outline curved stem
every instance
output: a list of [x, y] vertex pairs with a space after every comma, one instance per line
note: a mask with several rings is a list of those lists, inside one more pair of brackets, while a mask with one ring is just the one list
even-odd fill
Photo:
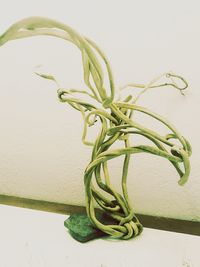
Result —
[[[91, 160], [86, 169], [84, 175], [84, 180], [86, 200], [86, 208], [88, 216], [96, 227], [115, 238], [129, 239], [140, 234], [142, 230], [142, 226], [135, 215], [129, 199], [127, 187], [128, 169], [130, 162], [131, 155], [139, 153], [147, 153], [168, 159], [175, 167], [180, 177], [179, 184], [182, 185], [187, 181], [190, 171], [189, 155], [193, 152], [189, 143], [169, 121], [157, 114], [141, 106], [135, 105], [135, 103], [143, 93], [152, 88], [171, 86], [177, 89], [181, 92], [187, 88], [188, 84], [182, 77], [171, 72], [163, 74], [146, 85], [142, 84], [128, 84], [128, 86], [137, 87], [143, 89], [135, 99], [130, 95], [121, 102], [114, 102], [115, 94], [115, 86], [112, 71], [108, 60], [100, 48], [91, 40], [81, 35], [70, 27], [64, 24], [51, 19], [39, 17], [31, 17], [17, 22], [10, 27], [0, 38], [0, 46], [12, 40], [40, 35], [51, 36], [66, 40], [77, 46], [81, 52], [84, 75], [84, 81], [90, 91], [75, 89], [71, 89], [59, 88], [57, 92], [60, 101], [69, 105], [80, 112], [84, 121], [82, 139], [83, 143], [93, 147]], [[171, 132], [164, 136], [136, 122], [132, 118], [132, 114], [136, 111], [146, 114], [166, 126]], [[123, 194], [118, 193], [114, 188], [111, 181], [108, 166], [108, 161], [121, 156], [124, 156], [121, 185]], [[105, 211], [116, 223], [107, 225], [98, 220], [95, 211], [95, 204]], [[94, 143], [86, 140], [88, 127], [95, 125], [97, 118], [101, 125], [101, 128], [96, 138]], [[145, 145], [131, 146], [129, 139], [131, 135], [139, 134], [154, 143], [150, 145]], [[110, 95], [104, 87], [104, 73], [98, 58], [104, 62], [109, 80]], [[114, 149], [112, 147], [117, 141], [122, 141], [124, 144], [124, 148]], [[168, 77], [171, 82], [161, 83], [157, 84], [158, 80], [164, 76]], [[55, 81], [59, 87], [54, 77], [50, 75], [46, 75], [37, 73], [41, 77]], [[92, 99], [92, 103], [81, 98], [86, 95]], [[182, 87], [178, 85], [175, 79], [179, 79], [183, 83]], [[176, 144], [172, 139], [176, 139], [180, 142], [181, 146]], [[80, 99], [75, 97], [76, 93], [80, 95]], [[180, 169], [180, 164], [183, 164], [184, 170]], [[101, 104], [103, 107], [96, 107], [96, 104]]]

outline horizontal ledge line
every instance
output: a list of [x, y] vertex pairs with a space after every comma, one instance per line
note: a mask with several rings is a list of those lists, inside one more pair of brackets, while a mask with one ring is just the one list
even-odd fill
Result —
[[[62, 203], [51, 202], [42, 200], [38, 200], [13, 196], [4, 195], [0, 195], [0, 204], [8, 205], [13, 206], [32, 209], [62, 214], [70, 214], [75, 213], [86, 212], [85, 207], [81, 206], [74, 205], [70, 205]], [[152, 216], [153, 215], [137, 214], [136, 215], [144, 227], [162, 230], [175, 232], [196, 235], [200, 236], [200, 222], [196, 221], [184, 220], [171, 218]]]

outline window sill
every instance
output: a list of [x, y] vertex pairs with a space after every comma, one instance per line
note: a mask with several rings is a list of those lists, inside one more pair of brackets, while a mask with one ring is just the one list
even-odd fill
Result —
[[137, 238], [126, 241], [113, 241], [102, 239], [96, 240], [83, 244], [77, 242], [68, 234], [67, 230], [64, 226], [64, 221], [69, 215], [58, 214], [8, 206], [0, 205], [0, 215], [1, 219], [0, 224], [0, 250], [1, 254], [0, 261], [0, 267], [9, 267], [13, 266], [18, 267], [41, 267], [45, 266], [52, 267], [56, 266], [61, 267], [67, 266], [74, 267], [128, 267], [132, 266], [137, 267], [184, 267], [196, 267], [200, 266], [199, 248], [200, 246], [200, 237], [191, 235], [145, 228], [142, 234]]

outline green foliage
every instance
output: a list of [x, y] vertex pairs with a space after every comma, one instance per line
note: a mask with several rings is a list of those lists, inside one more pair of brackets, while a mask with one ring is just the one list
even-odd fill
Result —
[[[129, 239], [140, 234], [142, 230], [142, 226], [135, 215], [128, 196], [127, 184], [128, 168], [131, 156], [137, 153], [148, 153], [165, 158], [170, 161], [177, 171], [180, 177], [179, 184], [182, 185], [187, 181], [190, 171], [190, 166], [189, 157], [192, 151], [189, 143], [169, 121], [155, 113], [141, 106], [136, 105], [137, 101], [142, 94], [151, 88], [164, 87], [168, 86], [177, 89], [183, 94], [183, 90], [187, 89], [187, 83], [182, 77], [171, 72], [162, 75], [147, 84], [140, 84], [130, 83], [120, 89], [124, 91], [127, 87], [143, 89], [134, 100], [132, 94], [122, 100], [117, 101], [115, 94], [115, 86], [111, 68], [107, 58], [95, 43], [89, 39], [79, 34], [68, 26], [50, 19], [38, 17], [32, 17], [20, 21], [12, 25], [0, 38], [0, 46], [11, 40], [40, 35], [48, 35], [57, 37], [73, 43], [81, 52], [84, 75], [84, 80], [88, 90], [70, 89], [66, 89], [58, 88], [58, 97], [61, 102], [66, 103], [82, 113], [84, 124], [82, 139], [83, 143], [92, 146], [92, 153], [91, 160], [85, 170], [84, 177], [87, 215], [91, 223], [102, 232], [109, 235], [114, 238]], [[123, 193], [119, 194], [113, 187], [110, 178], [108, 165], [108, 161], [121, 156], [123, 157], [123, 171], [121, 184]], [[136, 112], [143, 113], [151, 117], [167, 127], [170, 133], [164, 136], [151, 129], [145, 127], [134, 120], [133, 115]], [[93, 126], [98, 120], [102, 126], [94, 143], [87, 140], [87, 130], [89, 126]], [[142, 145], [133, 146], [130, 142], [130, 136], [141, 135], [152, 143], [149, 145]], [[107, 224], [102, 220], [100, 220], [94, 207], [96, 204], [116, 222]], [[112, 149], [112, 145], [119, 140], [124, 143], [124, 148], [116, 149]], [[105, 89], [105, 82], [102, 64], [103, 62], [109, 84]], [[46, 79], [56, 81], [52, 75], [37, 74]], [[167, 81], [159, 83], [162, 77]], [[73, 237], [77, 229], [72, 231]], [[86, 96], [92, 100], [85, 100]], [[89, 223], [84, 218], [83, 222]], [[177, 84], [181, 82], [183, 86]], [[83, 236], [83, 241], [87, 240]], [[92, 236], [93, 232], [88, 233]]]

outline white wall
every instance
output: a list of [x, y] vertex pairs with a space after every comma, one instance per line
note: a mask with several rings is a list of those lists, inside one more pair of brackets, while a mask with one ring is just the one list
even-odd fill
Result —
[[[200, 169], [199, 165], [200, 155], [199, 129], [200, 71], [200, 30], [199, 1], [171, 1], [145, 0], [135, 1], [88, 1], [69, 1], [65, 0], [49, 1], [1, 0], [0, 33], [4, 32], [10, 24], [22, 18], [34, 15], [54, 18], [71, 26], [81, 33], [96, 41], [109, 57], [114, 73], [116, 85], [119, 86], [131, 81], [140, 82], [147, 82], [161, 73], [170, 70], [182, 75], [187, 79], [190, 85], [185, 97], [170, 88], [165, 90], [157, 89], [150, 91], [141, 99], [139, 103], [166, 117], [191, 141], [193, 148], [193, 154], [191, 159], [192, 171], [188, 183], [183, 187], [177, 186], [178, 177], [175, 171], [166, 160], [144, 155], [136, 156], [132, 159], [129, 178], [129, 190], [135, 209], [139, 213], [172, 217], [176, 218], [200, 220]], [[4, 194], [71, 204], [84, 204], [83, 171], [90, 158], [90, 148], [81, 144], [82, 123], [80, 115], [70, 107], [58, 102], [54, 83], [41, 79], [33, 74], [34, 67], [39, 64], [43, 64], [44, 70], [55, 75], [62, 86], [79, 88], [83, 87], [82, 70], [80, 54], [71, 44], [48, 37], [37, 37], [30, 39], [13, 41], [0, 48], [0, 120], [1, 124], [0, 139], [0, 194]], [[112, 165], [113, 182], [118, 189], [121, 171], [119, 161], [115, 160]], [[141, 118], [144, 124], [145, 119]]]

